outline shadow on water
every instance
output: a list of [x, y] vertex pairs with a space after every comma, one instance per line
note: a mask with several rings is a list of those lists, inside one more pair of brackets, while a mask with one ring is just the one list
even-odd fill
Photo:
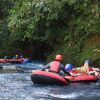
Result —
[[71, 83], [70, 85], [66, 86], [58, 86], [54, 85], [50, 86], [51, 85], [45, 85], [33, 84], [30, 77], [31, 75], [31, 73], [1, 73], [0, 76], [0, 100], [100, 100], [100, 81], [99, 81], [95, 83]]

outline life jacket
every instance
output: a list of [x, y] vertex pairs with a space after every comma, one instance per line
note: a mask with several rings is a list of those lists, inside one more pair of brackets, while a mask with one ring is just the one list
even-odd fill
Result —
[[49, 71], [58, 73], [60, 70], [59, 71], [60, 63], [59, 61], [54, 61], [50, 63], [50, 67]]

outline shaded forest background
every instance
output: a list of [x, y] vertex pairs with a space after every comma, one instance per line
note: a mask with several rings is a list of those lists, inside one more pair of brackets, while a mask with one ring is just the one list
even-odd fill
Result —
[[0, 3], [0, 56], [1, 58], [6, 55], [8, 56], [12, 56], [16, 54], [23, 55], [31, 58], [37, 60], [35, 59], [42, 60], [46, 60], [48, 61], [53, 60], [56, 54], [62, 54], [63, 56], [63, 63], [65, 64], [67, 63], [71, 63], [77, 66], [79, 66], [85, 61], [83, 60], [89, 59], [93, 60], [93, 61], [96, 66], [100, 66], [100, 1], [98, 0], [1, 0]]

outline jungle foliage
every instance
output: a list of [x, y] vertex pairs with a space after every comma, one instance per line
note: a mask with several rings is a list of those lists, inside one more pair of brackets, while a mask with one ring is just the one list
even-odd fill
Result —
[[[100, 1], [98, 0], [3, 0], [1, 1], [0, 2], [0, 16], [1, 14], [0, 21], [0, 40], [1, 46], [0, 50], [3, 46], [2, 53], [2, 54], [7, 53], [8, 53], [8, 51], [3, 49], [7, 48], [12, 51], [12, 53], [17, 52], [22, 53], [24, 54], [26, 49], [30, 49], [27, 51], [32, 51], [29, 53], [33, 53], [29, 56], [36, 56], [35, 54], [40, 55], [37, 57], [42, 57], [46, 58], [48, 56], [50, 57], [47, 59], [50, 59], [58, 53], [62, 54], [64, 57], [64, 63], [68, 62], [75, 63], [77, 64], [79, 60], [81, 62], [87, 58], [87, 59], [91, 59], [91, 54], [87, 57], [85, 57], [85, 55], [82, 56], [83, 51], [86, 39], [90, 36], [95, 33], [100, 35]], [[19, 49], [14, 51], [15, 48], [19, 48]], [[89, 46], [91, 47], [86, 50], [88, 50], [93, 47]], [[8, 42], [5, 43], [6, 39]], [[98, 56], [97, 59], [100, 59]]]

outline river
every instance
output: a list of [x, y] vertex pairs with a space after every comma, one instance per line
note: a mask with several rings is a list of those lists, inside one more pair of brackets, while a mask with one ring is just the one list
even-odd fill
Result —
[[[31, 73], [29, 71], [24, 73], [13, 72], [7, 73], [9, 72], [3, 73], [5, 72], [0, 73], [0, 100], [100, 100], [100, 81], [99, 81], [95, 83], [71, 83], [70, 85], [66, 86], [58, 86], [54, 85], [50, 86], [51, 85], [43, 85], [33, 84], [30, 77], [31, 75]], [[41, 64], [35, 63], [32, 64], [24, 65], [26, 69], [25, 70], [29, 69], [25, 66], [31, 66], [29, 68], [30, 69], [32, 70], [39, 69], [41, 68]]]

